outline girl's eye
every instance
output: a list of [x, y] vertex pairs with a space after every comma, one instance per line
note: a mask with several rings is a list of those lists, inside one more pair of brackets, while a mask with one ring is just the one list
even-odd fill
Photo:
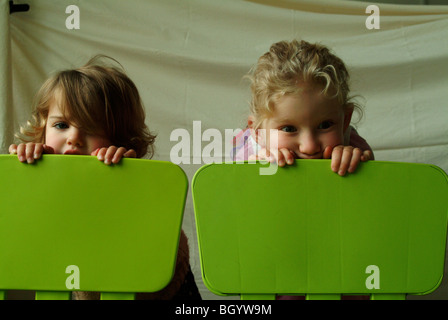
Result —
[[285, 126], [280, 129], [284, 132], [285, 132], [292, 133], [290, 132], [295, 132], [298, 130], [293, 126]]
[[68, 125], [64, 122], [58, 122], [56, 123], [52, 126], [58, 129], [67, 129], [68, 127]]
[[323, 121], [320, 125], [319, 123], [318, 129], [327, 129], [333, 126], [334, 123], [331, 121]]

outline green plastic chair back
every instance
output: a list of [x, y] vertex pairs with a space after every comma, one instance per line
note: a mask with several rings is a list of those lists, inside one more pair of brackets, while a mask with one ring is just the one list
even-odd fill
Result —
[[169, 162], [135, 159], [123, 159], [119, 164], [108, 166], [90, 156], [46, 155], [34, 164], [25, 164], [18, 161], [16, 156], [0, 155], [0, 296], [5, 297], [5, 290], [36, 290], [36, 299], [69, 299], [73, 290], [102, 292], [102, 299], [133, 299], [136, 292], [154, 292], [162, 289], [169, 283], [174, 273], [188, 182], [184, 172], [177, 166]]
[[360, 164], [356, 172], [342, 177], [330, 171], [330, 160], [297, 160], [294, 165], [281, 168], [273, 175], [260, 175], [260, 168], [267, 165], [248, 163], [205, 165], [197, 171], [192, 182], [192, 188], [197, 228], [202, 275], [205, 284], [213, 293], [221, 295], [241, 295], [241, 299], [272, 299], [277, 295], [307, 295], [307, 299], [339, 299], [342, 294], [355, 294], [370, 295], [371, 299], [404, 299], [406, 294], [426, 294], [436, 289], [440, 283], [443, 275], [448, 211], [448, 190], [447, 175], [438, 167], [431, 165], [374, 161]]

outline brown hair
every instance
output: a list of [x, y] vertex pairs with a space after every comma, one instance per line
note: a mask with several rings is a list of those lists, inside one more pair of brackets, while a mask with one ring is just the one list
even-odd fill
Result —
[[332, 53], [327, 47], [319, 44], [314, 44], [304, 41], [294, 40], [290, 42], [283, 41], [273, 44], [268, 52], [261, 56], [256, 64], [247, 77], [251, 80], [252, 99], [250, 103], [250, 111], [257, 118], [255, 126], [257, 128], [268, 114], [272, 112], [276, 102], [284, 95], [300, 93], [302, 89], [300, 84], [305, 82], [322, 87], [322, 94], [328, 97], [337, 98], [344, 109], [355, 109], [362, 115], [362, 110], [359, 105], [352, 101], [353, 97], [349, 97], [349, 74], [343, 61]]
[[[102, 133], [116, 146], [135, 150], [139, 158], [148, 153], [151, 158], [154, 152], [153, 146], [156, 136], [152, 135], [145, 123], [145, 114], [140, 96], [135, 85], [117, 61], [107, 56], [97, 55], [85, 65], [79, 68], [59, 72], [46, 81], [36, 95], [32, 117], [25, 126], [20, 129], [21, 135], [17, 135], [23, 142], [45, 142], [45, 130], [50, 104], [56, 99], [59, 106], [64, 115], [77, 127], [90, 134]], [[117, 63], [121, 67], [108, 66], [99, 62], [103, 57]]]

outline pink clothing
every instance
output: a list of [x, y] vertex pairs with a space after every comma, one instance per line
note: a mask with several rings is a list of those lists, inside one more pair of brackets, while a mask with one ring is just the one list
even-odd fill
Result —
[[231, 153], [231, 159], [234, 161], [247, 161], [251, 155], [259, 153], [260, 146], [256, 142], [251, 135], [250, 128], [242, 131], [234, 137], [233, 142], [233, 147]]
[[[231, 159], [234, 161], [247, 161], [250, 156], [257, 154], [261, 147], [257, 143], [250, 133], [250, 129], [245, 129], [247, 130], [242, 131], [234, 138], [233, 143], [233, 147], [231, 153]], [[364, 151], [369, 150], [373, 153], [371, 148], [366, 141], [366, 140], [361, 137], [354, 128], [350, 126], [347, 130], [345, 137], [344, 145], [348, 145], [359, 148]], [[374, 161], [374, 158], [370, 159]]]

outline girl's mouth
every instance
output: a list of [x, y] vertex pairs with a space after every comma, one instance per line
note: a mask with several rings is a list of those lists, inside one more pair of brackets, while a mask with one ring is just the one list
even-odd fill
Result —
[[292, 151], [292, 152], [296, 159], [322, 159], [322, 155], [320, 154], [316, 154], [309, 156], [311, 155], [304, 155], [298, 154]]
[[67, 155], [80, 155], [82, 154], [79, 150], [75, 149], [71, 149], [67, 150], [62, 154]]

